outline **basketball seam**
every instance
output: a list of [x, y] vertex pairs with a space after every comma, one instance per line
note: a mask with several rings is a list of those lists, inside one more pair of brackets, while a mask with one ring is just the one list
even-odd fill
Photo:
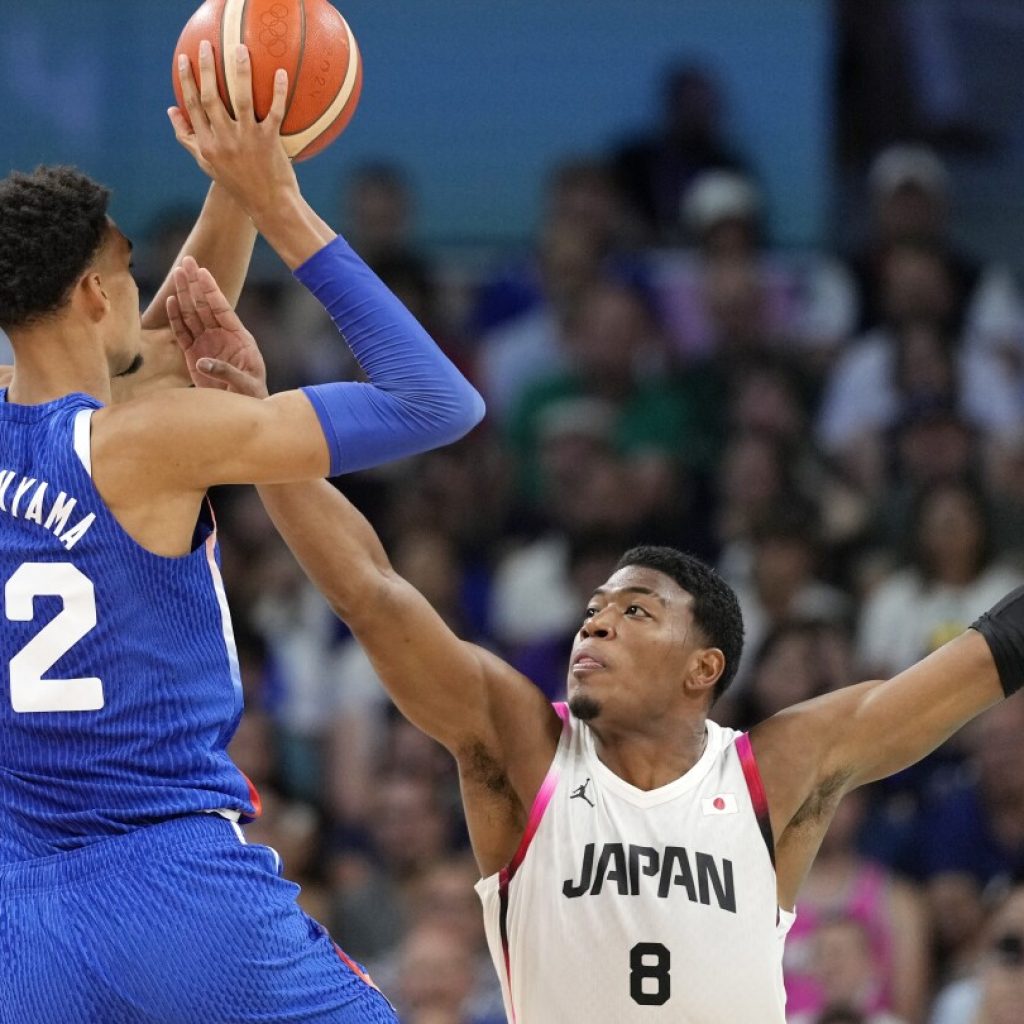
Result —
[[300, 22], [300, 40], [294, 75], [290, 85], [290, 89], [284, 116], [286, 119], [294, 100], [303, 65], [306, 40], [306, 9], [305, 0], [300, 0], [299, 6]]
[[[309, 136], [309, 140], [293, 156], [294, 160], [311, 146], [343, 116], [351, 99], [357, 82], [361, 56], [355, 36], [346, 20], [342, 16], [342, 20], [349, 43], [349, 62], [345, 78], [327, 109], [316, 122], [302, 130], [282, 136], [291, 143]], [[321, 124], [323, 118], [339, 100], [342, 99], [337, 113], [327, 124]]]
[[225, 89], [227, 93], [227, 107], [229, 115], [234, 118], [235, 114], [232, 91], [229, 84], [228, 77], [229, 72], [227, 59], [225, 34], [226, 30], [226, 19], [222, 10], [222, 15], [220, 21], [220, 66], [221, 76], [225, 84]]
[[[230, 65], [227, 60], [227, 37], [229, 21], [229, 15], [238, 9], [238, 0], [226, 0], [221, 16], [222, 36], [222, 59], [224, 63], [226, 89], [228, 94], [228, 105], [234, 117], [234, 103], [238, 87], [236, 70], [238, 65]], [[245, 14], [249, 0], [242, 0], [241, 9], [238, 15], [237, 23], [232, 24], [232, 33], [237, 39], [238, 43], [242, 43], [244, 35], [243, 27]]]

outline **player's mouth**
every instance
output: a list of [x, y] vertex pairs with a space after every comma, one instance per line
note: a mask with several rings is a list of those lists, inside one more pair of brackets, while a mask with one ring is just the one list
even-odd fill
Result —
[[603, 669], [607, 666], [592, 655], [586, 652], [580, 652], [573, 658], [571, 667], [573, 674], [579, 674]]

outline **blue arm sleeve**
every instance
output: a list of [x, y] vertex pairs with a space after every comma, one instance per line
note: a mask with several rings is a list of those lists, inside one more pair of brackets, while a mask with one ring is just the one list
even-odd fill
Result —
[[463, 436], [484, 417], [484, 400], [441, 351], [419, 323], [340, 236], [296, 269], [295, 275], [326, 308], [370, 383], [342, 382], [302, 388], [318, 415], [331, 453], [331, 476], [371, 467], [447, 444]]

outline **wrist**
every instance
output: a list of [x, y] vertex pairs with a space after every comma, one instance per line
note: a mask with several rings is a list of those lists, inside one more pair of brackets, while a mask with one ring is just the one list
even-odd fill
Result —
[[294, 270], [336, 237], [336, 233], [319, 217], [302, 196], [297, 188], [285, 188], [257, 207], [250, 207], [248, 212], [257, 229], [290, 269]]

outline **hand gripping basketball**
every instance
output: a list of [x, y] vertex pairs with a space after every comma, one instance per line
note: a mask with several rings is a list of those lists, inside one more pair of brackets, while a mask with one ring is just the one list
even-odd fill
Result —
[[254, 111], [250, 60], [247, 48], [242, 45], [236, 47], [235, 57], [238, 88], [235, 103], [235, 118], [229, 113], [218, 91], [211, 43], [204, 40], [199, 47], [199, 82], [197, 86], [188, 57], [181, 54], [178, 59], [178, 72], [184, 108], [171, 108], [168, 112], [178, 140], [193, 156], [204, 171], [227, 188], [250, 215], [255, 216], [279, 199], [287, 191], [298, 193], [298, 183], [281, 139], [280, 131], [288, 94], [288, 74], [279, 68], [275, 76], [273, 100], [266, 118], [257, 122]]

